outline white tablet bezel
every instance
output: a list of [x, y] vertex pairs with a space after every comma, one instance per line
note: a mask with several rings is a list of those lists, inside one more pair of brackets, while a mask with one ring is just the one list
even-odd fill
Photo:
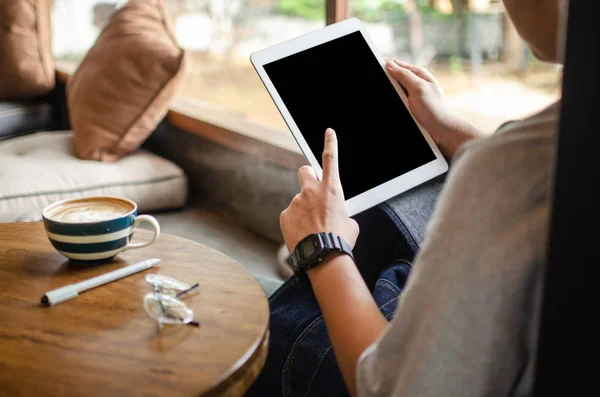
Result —
[[[357, 18], [350, 18], [262, 50], [251, 54], [250, 59], [257, 72], [276, 105], [303, 153], [319, 179], [322, 175], [322, 169], [274, 86], [264, 69], [263, 65], [289, 56], [354, 32], [360, 31], [362, 35], [406, 107], [408, 108], [407, 98], [404, 92], [396, 80], [388, 75], [385, 65], [386, 61], [379, 52], [361, 23]], [[388, 181], [347, 200], [349, 215], [352, 216], [376, 205], [435, 177], [442, 174], [448, 170], [448, 164], [431, 137], [415, 119], [418, 127], [435, 155], [436, 159], [424, 165]], [[399, 147], [398, 155], [402, 156], [402, 149]]]

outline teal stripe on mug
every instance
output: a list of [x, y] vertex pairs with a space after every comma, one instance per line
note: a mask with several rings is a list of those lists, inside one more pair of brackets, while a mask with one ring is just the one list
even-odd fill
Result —
[[100, 235], [119, 231], [132, 226], [136, 216], [137, 216], [137, 211], [134, 212], [124, 217], [116, 219], [92, 223], [63, 223], [54, 221], [44, 218], [43, 220], [46, 230], [55, 234], [70, 236], [77, 236]]
[[122, 248], [123, 247], [128, 244], [129, 240], [132, 235], [116, 240], [106, 242], [98, 243], [90, 243], [76, 244], [72, 243], [60, 242], [50, 239], [51, 244], [58, 250], [63, 252], [74, 253], [97, 253], [110, 251]]

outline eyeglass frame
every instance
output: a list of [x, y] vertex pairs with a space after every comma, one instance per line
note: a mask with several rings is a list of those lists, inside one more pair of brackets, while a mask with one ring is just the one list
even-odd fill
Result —
[[[148, 280], [148, 276], [153, 275], [159, 276], [187, 286], [187, 284], [181, 281], [171, 277], [152, 273], [146, 275], [145, 280], [152, 286], [154, 291], [145, 295], [144, 302], [150, 294], [159, 304], [164, 315], [168, 309], [164, 307], [163, 300], [159, 296], [167, 296], [178, 301], [183, 306], [191, 311], [193, 316], [193, 311], [186, 303], [179, 299], [181, 297], [199, 288], [199, 283], [196, 283], [184, 290], [179, 290], [174, 296], [164, 291], [176, 291], [178, 288], [170, 288], [152, 283]], [[159, 319], [151, 315], [144, 303], [144, 307], [146, 314], [157, 322], [158, 332], [161, 332], [165, 323]], [[190, 321], [172, 325], [189, 325], [197, 327], [200, 327], [200, 322], [192, 320]]]

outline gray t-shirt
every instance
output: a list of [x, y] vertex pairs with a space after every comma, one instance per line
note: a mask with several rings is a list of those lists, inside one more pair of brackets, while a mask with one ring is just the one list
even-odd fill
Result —
[[557, 123], [559, 103], [530, 118], [506, 125], [491, 137], [475, 140], [464, 145], [454, 162], [428, 227], [424, 244], [414, 263], [414, 267], [393, 319], [386, 333], [362, 355], [357, 368], [358, 396], [426, 397], [431, 396], [525, 396], [531, 394], [536, 352], [543, 266], [545, 262]]

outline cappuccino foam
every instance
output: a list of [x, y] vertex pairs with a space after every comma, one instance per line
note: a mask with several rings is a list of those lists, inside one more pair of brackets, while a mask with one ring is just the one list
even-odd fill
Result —
[[49, 211], [46, 216], [51, 220], [64, 223], [84, 223], [105, 221], [122, 217], [132, 211], [134, 207], [125, 201], [106, 199], [83, 199], [65, 203]]

